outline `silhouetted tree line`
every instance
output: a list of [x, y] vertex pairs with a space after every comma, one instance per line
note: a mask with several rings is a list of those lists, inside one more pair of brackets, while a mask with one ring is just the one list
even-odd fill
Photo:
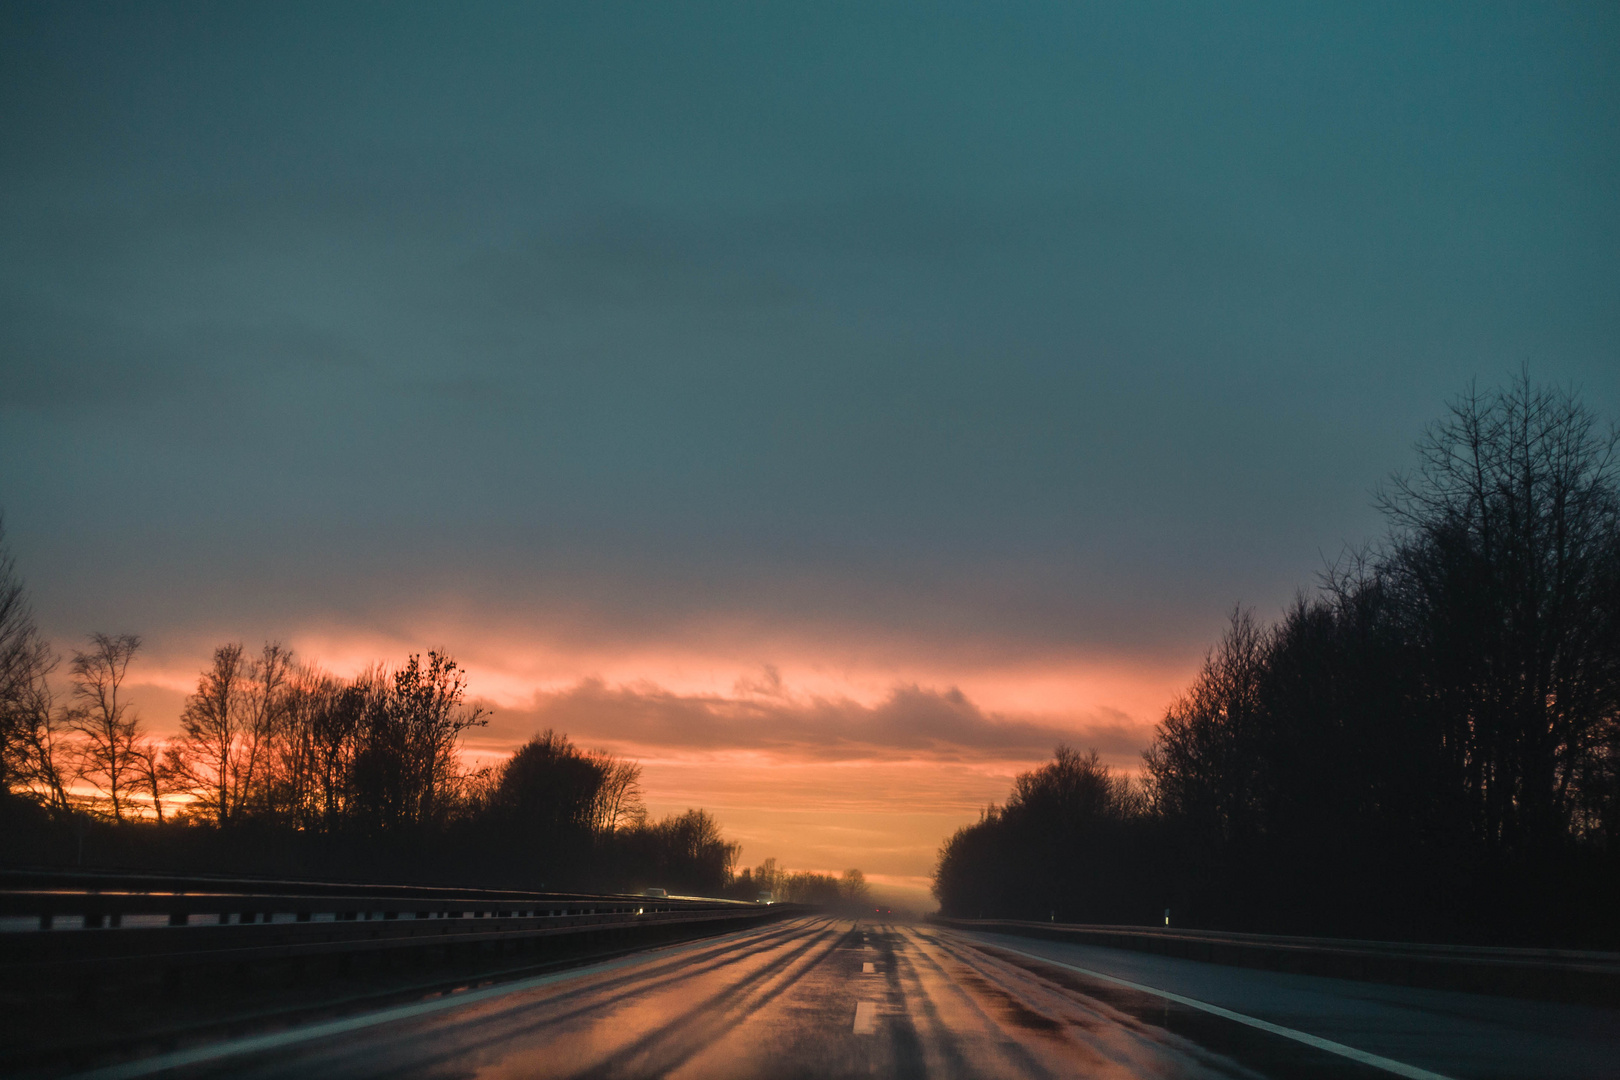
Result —
[[791, 872], [778, 868], [774, 858], [768, 858], [760, 865], [751, 869], [744, 867], [734, 878], [728, 895], [745, 900], [767, 899], [771, 901], [810, 904], [859, 912], [867, 908], [871, 899], [871, 890], [860, 869], [847, 869], [839, 875], [807, 871]]
[[947, 913], [1104, 922], [1173, 923], [1235, 929], [1433, 939], [1601, 944], [1620, 943], [1613, 912], [1620, 893], [1620, 514], [1615, 439], [1571, 393], [1535, 387], [1523, 376], [1501, 391], [1463, 396], [1419, 444], [1417, 468], [1393, 480], [1378, 498], [1392, 525], [1384, 542], [1346, 559], [1269, 627], [1240, 609], [1189, 690], [1168, 708], [1134, 784], [1088, 756], [1061, 747], [1054, 761], [1019, 778], [1010, 799], [952, 837], [942, 849], [934, 889]]
[[488, 722], [482, 711], [465, 704], [466, 675], [447, 654], [412, 655], [396, 670], [376, 666], [349, 680], [297, 662], [291, 652], [273, 643], [253, 655], [238, 643], [218, 647], [184, 705], [175, 739], [150, 738], [123, 691], [141, 642], [137, 636], [94, 634], [67, 664], [66, 695], [59, 695], [58, 658], [37, 630], [13, 563], [0, 547], [0, 858], [11, 863], [94, 865], [252, 874], [301, 874], [562, 889], [665, 888], [673, 892], [716, 895], [729, 886], [739, 849], [702, 809], [649, 821], [640, 794], [640, 766], [603, 751], [582, 750], [563, 735], [546, 730], [496, 766], [467, 771], [460, 746], [464, 733]]

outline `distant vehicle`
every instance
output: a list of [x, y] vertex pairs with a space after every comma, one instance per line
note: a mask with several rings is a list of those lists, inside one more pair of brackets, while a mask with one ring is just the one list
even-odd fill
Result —
[[664, 888], [651, 887], [643, 890], [643, 895], [652, 898], [667, 898], [667, 892]]
[[769, 904], [774, 902], [773, 892], [767, 890], [760, 890], [757, 896], [757, 903]]

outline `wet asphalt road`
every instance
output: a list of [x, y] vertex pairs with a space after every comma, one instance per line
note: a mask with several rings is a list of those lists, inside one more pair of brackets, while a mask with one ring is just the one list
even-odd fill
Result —
[[115, 1074], [270, 1078], [415, 1078], [688, 1077], [1188, 1077], [1620, 1077], [1620, 1012], [1236, 969], [1108, 949], [948, 931], [931, 926], [804, 919], [656, 951], [579, 970], [441, 997], [379, 1013], [204, 1049], [190, 1062], [156, 1059]]

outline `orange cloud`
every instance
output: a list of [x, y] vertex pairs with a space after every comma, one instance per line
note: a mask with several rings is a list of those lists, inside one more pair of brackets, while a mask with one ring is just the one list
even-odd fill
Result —
[[1141, 745], [1142, 732], [1123, 715], [1109, 710], [1076, 726], [988, 714], [956, 688], [933, 690], [915, 684], [894, 686], [883, 700], [871, 705], [847, 698], [791, 694], [773, 668], [767, 670], [766, 681], [739, 680], [734, 694], [680, 694], [648, 682], [613, 687], [598, 678], [586, 678], [567, 690], [535, 694], [530, 707], [498, 711], [494, 731], [513, 739], [546, 727], [565, 731], [581, 739], [650, 754], [713, 752], [797, 761], [922, 758], [953, 761], [1020, 760], [1043, 756], [1059, 742], [1080, 740], [1113, 754], [1131, 753]]
[[[1197, 656], [1174, 658], [932, 650], [857, 634], [768, 638], [736, 627], [730, 635], [711, 628], [666, 646], [588, 639], [574, 644], [548, 634], [502, 633], [433, 620], [391, 630], [315, 626], [283, 637], [301, 657], [345, 675], [442, 644], [468, 669], [471, 691], [495, 710], [490, 726], [475, 732], [465, 748], [473, 764], [497, 762], [536, 731], [549, 727], [640, 761], [648, 808], [657, 815], [700, 805], [716, 815], [751, 864], [773, 855], [789, 868], [832, 872], [858, 866], [895, 897], [922, 904], [939, 845], [954, 829], [975, 819], [985, 804], [1003, 799], [1015, 774], [1045, 759], [1058, 742], [1096, 749], [1115, 767], [1135, 771], [1160, 709], [1194, 672]], [[214, 642], [164, 637], [142, 658], [133, 695], [154, 733], [170, 732]]]

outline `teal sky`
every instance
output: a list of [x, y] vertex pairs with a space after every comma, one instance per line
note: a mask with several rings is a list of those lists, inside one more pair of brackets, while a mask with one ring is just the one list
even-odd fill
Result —
[[1620, 13], [1613, 5], [612, 5], [6, 5], [0, 15], [0, 505], [45, 625], [65, 640], [93, 629], [142, 629], [160, 654], [220, 636], [294, 636], [315, 623], [409, 636], [415, 611], [455, 609], [466, 622], [600, 647], [654, 651], [695, 631], [889, 641], [908, 654], [1193, 656], [1237, 600], [1274, 610], [1341, 548], [1378, 533], [1368, 495], [1452, 394], [1528, 366], [1535, 380], [1577, 384], [1600, 411], [1620, 407]]

